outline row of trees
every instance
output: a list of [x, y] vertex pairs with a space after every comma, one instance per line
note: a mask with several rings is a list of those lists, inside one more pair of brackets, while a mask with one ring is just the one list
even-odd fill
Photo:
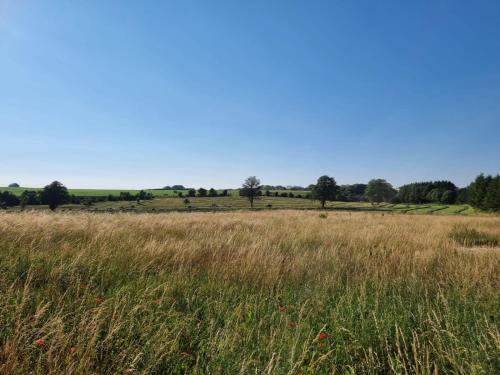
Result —
[[183, 196], [192, 197], [207, 197], [228, 196], [228, 193], [229, 194], [227, 189], [223, 190], [219, 192], [213, 188], [211, 188], [208, 190], [204, 188], [200, 188], [197, 190], [193, 189], [189, 189], [185, 196], [183, 192], [179, 192], [178, 195], [180, 197], [185, 197]]
[[0, 207], [10, 207], [20, 205], [24, 206], [27, 205], [36, 205], [41, 204], [48, 205], [50, 209], [54, 210], [58, 205], [71, 202], [72, 197], [69, 194], [65, 186], [57, 181], [55, 181], [46, 186], [40, 191], [24, 191], [19, 198], [14, 194], [7, 191], [0, 193]]
[[427, 182], [418, 182], [404, 185], [399, 188], [398, 195], [399, 201], [405, 203], [421, 204], [422, 203], [433, 203], [452, 204], [456, 202], [458, 193], [458, 189], [455, 184], [449, 181], [431, 181]]
[[458, 197], [457, 201], [460, 203], [467, 203], [483, 210], [496, 211], [500, 211], [500, 175], [494, 176], [481, 174], [466, 188], [460, 189], [458, 193]]
[[[399, 191], [384, 179], [374, 179], [365, 184], [358, 184], [338, 186], [334, 178], [326, 175], [319, 177], [316, 184], [309, 185], [310, 194], [295, 194], [291, 192], [273, 192], [266, 190], [263, 194], [261, 182], [256, 176], [247, 177], [239, 191], [240, 196], [247, 197], [252, 208], [257, 197], [264, 195], [269, 196], [298, 197], [311, 198], [319, 201], [323, 209], [327, 201], [339, 200], [352, 201], [367, 200], [374, 204], [383, 202], [420, 204], [425, 203], [435, 203], [450, 204], [457, 203], [468, 204], [484, 210], [500, 211], [500, 175], [493, 176], [481, 174], [467, 188], [459, 189], [451, 181], [418, 182], [404, 185], [400, 187]], [[58, 181], [54, 181], [38, 192], [34, 191], [24, 191], [19, 197], [7, 191], [0, 192], [0, 207], [43, 204], [47, 205], [53, 210], [59, 205], [67, 203], [84, 203], [93, 197], [80, 198], [69, 195], [65, 186]], [[122, 192], [117, 196], [100, 197], [99, 200], [112, 200], [139, 201], [153, 198], [152, 194], [142, 190], [138, 193]], [[187, 193], [186, 197], [205, 197], [228, 196], [228, 190], [218, 191], [212, 188], [208, 190], [200, 187], [197, 191], [191, 188]], [[178, 197], [184, 197], [181, 191]]]
[[122, 192], [117, 196], [112, 195], [99, 197], [78, 197], [74, 195], [70, 195], [66, 187], [58, 181], [55, 181], [46, 186], [40, 191], [31, 191], [25, 190], [18, 198], [15, 194], [5, 191], [0, 193], [0, 208], [11, 207], [20, 205], [23, 207], [27, 205], [48, 205], [51, 210], [55, 210], [58, 206], [69, 203], [90, 205], [95, 202], [104, 201], [137, 201], [153, 199], [154, 197], [152, 193], [142, 190], [136, 194], [128, 192]]
[[[326, 175], [319, 177], [316, 184], [310, 185], [311, 191], [310, 197], [319, 201], [323, 209], [327, 201], [339, 200], [352, 201], [368, 200], [373, 204], [378, 204], [382, 202], [419, 204], [424, 203], [439, 203], [443, 204], [466, 203], [478, 208], [485, 210], [500, 211], [500, 176], [486, 176], [482, 174], [477, 177], [475, 181], [466, 188], [460, 190], [453, 182], [445, 181], [417, 182], [401, 186], [398, 192], [390, 183], [383, 179], [372, 179], [366, 184], [359, 184], [338, 186], [334, 178]], [[255, 199], [262, 194], [260, 180], [253, 176], [246, 179], [240, 191], [240, 195], [248, 198], [252, 207]]]

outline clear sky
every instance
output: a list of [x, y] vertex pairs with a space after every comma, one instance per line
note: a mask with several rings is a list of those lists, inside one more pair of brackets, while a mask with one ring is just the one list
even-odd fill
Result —
[[256, 175], [266, 184], [307, 185], [323, 174], [333, 175], [339, 183], [365, 182], [372, 178], [385, 178], [396, 186], [418, 180], [449, 179], [463, 187], [481, 172], [495, 174], [500, 172], [500, 1], [423, 0], [419, 1], [359, 1], [353, 0], [297, 1], [293, 0], [207, 1], [0, 0], [0, 187], [12, 182], [37, 187], [56, 179], [73, 188], [143, 188], [177, 184], [199, 187], [237, 187], [248, 175]]

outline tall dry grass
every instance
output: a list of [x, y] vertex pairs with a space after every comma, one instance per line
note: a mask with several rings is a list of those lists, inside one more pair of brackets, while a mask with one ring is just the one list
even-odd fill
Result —
[[500, 254], [495, 250], [482, 252], [462, 251], [449, 235], [461, 225], [495, 236], [500, 236], [500, 218], [445, 217], [352, 213], [330, 213], [325, 219], [316, 212], [279, 211], [206, 214], [69, 214], [31, 213], [0, 214], [0, 373], [5, 374], [260, 374], [355, 374], [416, 373], [492, 374], [500, 372], [499, 312], [500, 308]]

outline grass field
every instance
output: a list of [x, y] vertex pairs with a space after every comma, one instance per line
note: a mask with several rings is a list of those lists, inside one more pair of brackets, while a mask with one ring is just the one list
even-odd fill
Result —
[[[138, 203], [134, 201], [108, 201], [95, 203], [88, 208], [81, 205], [63, 205], [58, 209], [63, 211], [72, 210], [113, 211], [156, 212], [178, 210], [194, 211], [199, 210], [240, 210], [249, 208], [249, 203], [246, 198], [233, 195], [225, 197], [188, 198], [190, 202], [186, 205], [183, 198], [161, 197], [151, 200], [142, 201]], [[449, 205], [427, 204], [418, 205], [396, 204], [388, 204], [372, 205], [367, 202], [327, 202], [326, 207], [329, 210], [368, 211], [391, 213], [447, 215], [456, 214], [464, 215], [479, 214], [485, 214], [467, 205]], [[275, 197], [267, 197], [263, 196], [255, 200], [254, 205], [255, 209], [319, 209], [319, 202], [310, 199]], [[25, 210], [46, 210], [47, 206], [27, 206]], [[17, 206], [9, 209], [9, 211], [20, 211], [21, 207]]]
[[462, 249], [471, 233], [476, 244], [497, 244], [500, 237], [500, 217], [483, 217], [423, 215], [383, 215], [379, 213], [296, 211], [249, 211], [218, 213], [115, 214], [75, 213], [42, 212], [0, 213], [0, 374], [443, 374], [497, 374], [500, 370], [500, 257], [497, 249], [491, 247], [476, 253]]
[[[370, 211], [429, 214], [472, 214], [477, 211], [467, 205], [438, 205], [434, 204], [416, 205], [402, 205], [382, 204], [374, 206], [366, 202], [327, 202], [326, 207], [328, 209], [356, 211]], [[131, 209], [139, 212], [143, 211], [148, 212], [162, 210], [182, 210], [187, 208], [183, 198], [159, 198], [149, 201], [142, 201], [139, 205], [135, 202], [101, 202], [91, 206], [95, 210], [118, 210], [122, 208]], [[243, 197], [232, 196], [230, 197], [198, 198], [189, 198], [191, 210], [202, 209], [224, 210], [233, 209], [246, 209], [250, 207], [247, 199]], [[254, 205], [255, 209], [319, 209], [319, 202], [314, 200], [297, 198], [269, 197], [262, 197], [255, 200]]]

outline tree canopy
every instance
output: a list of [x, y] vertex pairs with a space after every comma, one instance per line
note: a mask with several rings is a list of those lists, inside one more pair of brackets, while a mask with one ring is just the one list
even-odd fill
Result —
[[368, 182], [365, 194], [367, 198], [372, 204], [374, 203], [389, 202], [395, 197], [397, 192], [390, 183], [383, 179], [373, 179]]
[[260, 183], [260, 180], [255, 176], [251, 176], [246, 179], [242, 185], [242, 187], [239, 192], [240, 196], [244, 196], [245, 197], [249, 200], [251, 208], [253, 208], [254, 199], [258, 196], [262, 187]]
[[70, 197], [66, 187], [62, 183], [55, 181], [50, 184], [44, 187], [44, 188], [40, 193], [40, 197], [42, 204], [48, 205], [51, 210], [54, 210], [60, 205], [68, 202]]
[[322, 175], [324, 176], [319, 177], [316, 184], [312, 187], [312, 195], [313, 199], [319, 200], [321, 204], [321, 208], [324, 208], [327, 201], [335, 200], [337, 191], [337, 186], [336, 182], [334, 178], [326, 175]]

